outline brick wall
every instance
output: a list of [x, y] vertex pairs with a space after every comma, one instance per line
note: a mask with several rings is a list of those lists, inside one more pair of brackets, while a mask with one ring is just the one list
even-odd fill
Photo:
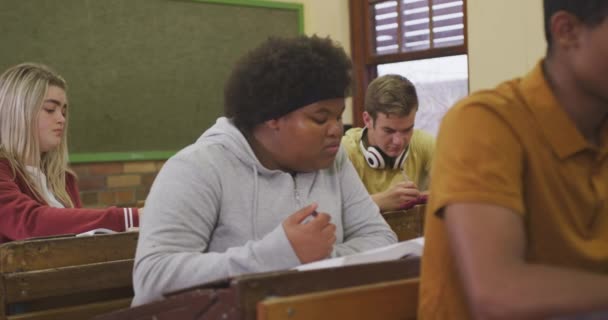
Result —
[[71, 167], [78, 176], [78, 182], [81, 197], [84, 207], [101, 207], [114, 206], [131, 207], [135, 206], [146, 198], [152, 183], [158, 172], [164, 163], [164, 161], [131, 161], [127, 162], [114, 162], [92, 163], [72, 164]]

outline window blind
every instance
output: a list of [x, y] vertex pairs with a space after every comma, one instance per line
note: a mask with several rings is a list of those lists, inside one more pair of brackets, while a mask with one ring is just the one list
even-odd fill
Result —
[[464, 2], [460, 0], [391, 0], [369, 3], [372, 7], [370, 11], [373, 15], [372, 23], [375, 53], [379, 55], [402, 52], [421, 51], [428, 49], [464, 45]]

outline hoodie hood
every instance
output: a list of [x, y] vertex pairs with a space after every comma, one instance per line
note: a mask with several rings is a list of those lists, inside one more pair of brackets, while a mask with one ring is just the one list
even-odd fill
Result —
[[225, 117], [221, 117], [216, 120], [216, 123], [201, 135], [197, 141], [197, 143], [221, 145], [247, 166], [251, 166], [254, 171], [267, 174], [278, 172], [278, 170], [270, 170], [264, 167], [257, 158], [246, 138], [239, 129], [235, 126], [231, 120]]
[[213, 126], [203, 133], [201, 137], [197, 140], [197, 143], [207, 143], [211, 145], [220, 145], [232, 154], [246, 166], [252, 168], [253, 191], [252, 189], [253, 196], [250, 200], [252, 212], [250, 222], [254, 238], [258, 238], [258, 230], [257, 226], [258, 212], [258, 199], [259, 185], [258, 174], [270, 174], [271, 170], [266, 169], [259, 161], [248, 142], [239, 129], [235, 126], [231, 120], [225, 117], [219, 117]]

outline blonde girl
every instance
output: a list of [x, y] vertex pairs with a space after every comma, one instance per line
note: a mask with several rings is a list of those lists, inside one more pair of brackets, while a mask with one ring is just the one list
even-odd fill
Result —
[[65, 80], [46, 66], [32, 63], [25, 63], [9, 68], [0, 77], [0, 243], [33, 237], [70, 233], [78, 233], [97, 228], [107, 228], [117, 231], [122, 231], [139, 225], [139, 212], [137, 208], [82, 209], [76, 178], [73, 172], [68, 168], [67, 157], [68, 100], [66, 93], [67, 86]]

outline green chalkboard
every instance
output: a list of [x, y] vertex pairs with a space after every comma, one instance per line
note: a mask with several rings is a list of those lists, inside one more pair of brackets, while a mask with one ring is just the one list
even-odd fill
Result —
[[56, 70], [67, 80], [70, 114], [68, 134], [71, 162], [164, 158], [191, 143], [223, 113], [223, 85], [236, 59], [269, 36], [292, 36], [302, 33], [302, 4], [249, 0], [191, 0], [1, 0], [0, 5], [0, 67], [3, 71], [10, 66], [27, 61], [46, 63]]

